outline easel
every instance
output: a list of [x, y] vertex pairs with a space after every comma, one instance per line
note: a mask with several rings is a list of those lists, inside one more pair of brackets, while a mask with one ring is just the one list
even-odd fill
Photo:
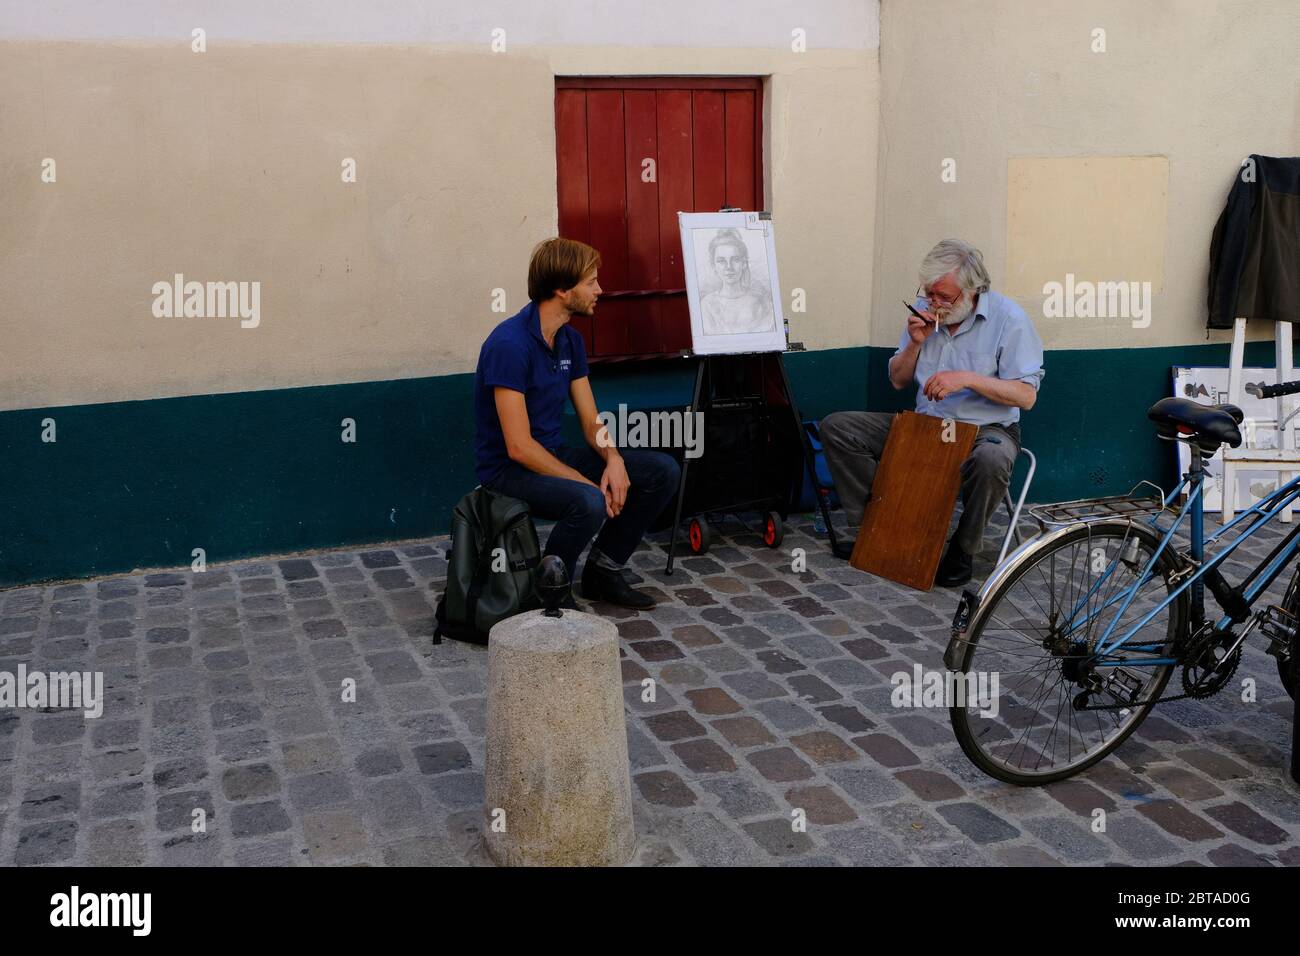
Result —
[[[1290, 421], [1300, 409], [1286, 414], [1287, 398], [1279, 396], [1275, 400], [1278, 438], [1277, 447], [1272, 449], [1248, 448], [1246, 440], [1236, 449], [1223, 445], [1222, 523], [1226, 525], [1232, 520], [1236, 507], [1237, 469], [1276, 471], [1279, 486], [1292, 479], [1300, 469], [1300, 459]], [[1246, 319], [1239, 317], [1234, 320], [1233, 339], [1230, 352], [1228, 402], [1239, 405], [1242, 398], [1242, 370], [1244, 358]], [[1279, 321], [1275, 323], [1275, 356], [1278, 384], [1293, 380], [1292, 337], [1291, 323]], [[1292, 507], [1289, 502], [1281, 511], [1281, 519], [1285, 524], [1292, 521]]]
[[[800, 440], [807, 477], [815, 490], [817, 486], [814, 454], [795, 401], [784, 363], [784, 353], [742, 353], [738, 355], [691, 355], [699, 360], [692, 399], [688, 414], [693, 414], [698, 410], [704, 412], [706, 418], [713, 401], [710, 392], [704, 388], [716, 362], [740, 358], [775, 356], [775, 364], [779, 370], [778, 385], [789, 410], [791, 422]], [[676, 541], [681, 522], [691, 458], [683, 458], [673, 524], [670, 539], [665, 574], [672, 575], [674, 566]], [[837, 536], [831, 520], [825, 496], [818, 493], [816, 497], [830, 537], [831, 547], [835, 547]], [[741, 501], [716, 510], [739, 511], [754, 503]], [[802, 345], [793, 342], [788, 352], [803, 351]]]

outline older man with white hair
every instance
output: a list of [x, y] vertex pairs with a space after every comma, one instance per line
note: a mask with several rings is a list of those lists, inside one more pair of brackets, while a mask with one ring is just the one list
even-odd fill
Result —
[[[1044, 372], [1042, 343], [1029, 318], [1016, 303], [993, 290], [980, 251], [962, 240], [950, 239], [938, 243], [923, 260], [916, 308], [922, 317], [909, 314], [898, 348], [889, 363], [889, 376], [895, 390], [917, 384], [916, 412], [978, 425], [977, 441], [961, 469], [962, 514], [939, 569], [935, 583], [952, 588], [969, 582], [987, 522], [1005, 493], [1020, 445], [1019, 412], [1033, 408]], [[893, 413], [847, 411], [832, 413], [821, 424], [822, 442], [835, 485], [851, 526], [859, 525], [893, 418]], [[852, 549], [852, 541], [841, 542], [836, 555], [847, 559]]]

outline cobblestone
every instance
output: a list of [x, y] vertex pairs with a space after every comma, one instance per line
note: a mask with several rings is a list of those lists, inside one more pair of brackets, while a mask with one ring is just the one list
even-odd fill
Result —
[[[1075, 778], [1040, 789], [1016, 788], [985, 777], [956, 746], [946, 711], [898, 710], [891, 703], [891, 674], [939, 668], [956, 593], [939, 589], [924, 594], [860, 573], [830, 557], [807, 521], [792, 515], [780, 552], [720, 532], [709, 555], [683, 558], [672, 577], [662, 574], [667, 533], [651, 536], [629, 563], [661, 602], [646, 613], [595, 605], [617, 623], [620, 638], [640, 864], [969, 865], [1149, 864], [1300, 865], [1300, 795], [1287, 776], [1291, 707], [1259, 642], [1248, 642], [1240, 674], [1257, 678], [1258, 704], [1231, 693], [1159, 707], [1117, 753]], [[105, 672], [104, 716], [0, 710], [0, 865], [78, 864], [99, 865], [445, 865], [473, 863], [481, 828], [486, 661], [484, 648], [428, 639], [448, 541], [440, 539], [345, 551], [255, 559], [194, 571], [168, 570], [0, 592], [0, 670], [68, 663]], [[807, 571], [791, 572], [787, 553], [798, 546], [809, 558]], [[977, 561], [976, 579], [990, 571], [993, 533]]]

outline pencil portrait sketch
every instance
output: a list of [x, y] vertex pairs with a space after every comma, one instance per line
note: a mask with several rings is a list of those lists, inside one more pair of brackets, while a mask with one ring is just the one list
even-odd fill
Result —
[[[773, 331], [775, 324], [769, 289], [765, 282], [755, 276], [748, 247], [740, 233], [733, 228], [711, 230], [695, 230], [696, 248], [703, 246], [707, 252], [707, 264], [701, 271], [701, 303], [704, 335], [718, 335]], [[766, 273], [766, 263], [760, 260], [760, 271]], [[713, 234], [705, 246], [703, 240], [709, 233]]]
[[777, 283], [772, 222], [753, 213], [684, 214], [680, 214], [688, 300], [691, 314], [694, 351], [705, 354], [784, 350], [786, 344]]

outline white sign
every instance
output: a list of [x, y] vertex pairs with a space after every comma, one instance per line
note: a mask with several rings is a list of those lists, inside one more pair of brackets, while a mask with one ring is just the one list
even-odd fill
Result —
[[[1244, 448], [1270, 449], [1279, 447], [1276, 412], [1277, 399], [1257, 399], [1243, 390], [1246, 384], [1277, 384], [1276, 368], [1242, 368], [1243, 393], [1239, 404], [1245, 418], [1241, 430]], [[1209, 405], [1228, 403], [1228, 369], [1224, 367], [1203, 368], [1175, 366], [1173, 370], [1174, 395]], [[1259, 502], [1278, 487], [1276, 470], [1246, 470], [1239, 467], [1236, 472], [1237, 489], [1236, 511], [1240, 512]], [[1223, 445], [1205, 463], [1206, 476], [1202, 494], [1204, 511], [1222, 513]], [[1190, 465], [1190, 452], [1186, 442], [1176, 442], [1180, 476]], [[1287, 426], [1300, 438], [1300, 415]]]

